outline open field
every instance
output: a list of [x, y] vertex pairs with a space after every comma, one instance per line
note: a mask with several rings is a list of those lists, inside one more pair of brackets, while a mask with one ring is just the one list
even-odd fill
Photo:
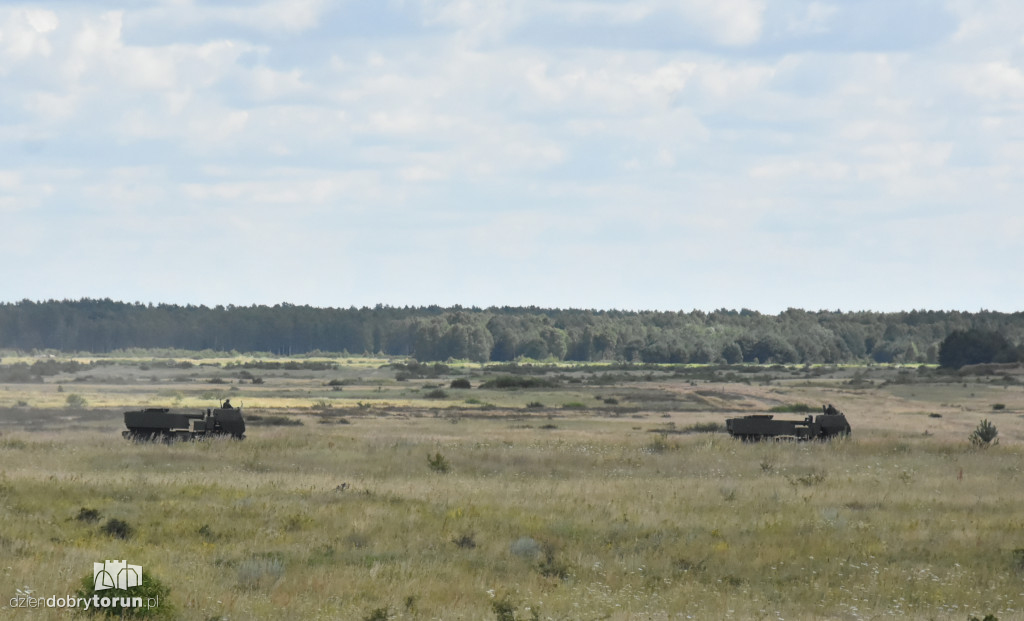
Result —
[[[388, 360], [326, 358], [277, 360], [122, 357], [61, 359], [4, 356], [0, 374], [0, 602], [27, 588], [36, 596], [71, 595], [96, 561], [126, 559], [170, 587], [168, 617], [186, 619], [823, 619], [1024, 617], [1024, 368], [993, 367], [954, 374], [918, 367], [722, 367], [391, 365]], [[146, 405], [204, 409], [227, 397], [246, 409], [247, 440], [134, 445], [121, 440], [122, 411]], [[833, 403], [847, 413], [855, 435], [830, 443], [739, 443], [723, 433], [697, 433], [731, 417], [787, 405]], [[983, 417], [1000, 429], [997, 447], [973, 449], [966, 438]], [[65, 619], [66, 610], [3, 610], [3, 618]], [[103, 532], [112, 520], [122, 520], [134, 531], [126, 540]], [[470, 389], [451, 388], [453, 379], [469, 380]]]

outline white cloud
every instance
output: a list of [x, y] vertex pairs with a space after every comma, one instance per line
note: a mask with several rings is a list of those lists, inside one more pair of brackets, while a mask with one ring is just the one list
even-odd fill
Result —
[[783, 159], [757, 165], [750, 171], [750, 175], [755, 178], [772, 180], [789, 177], [798, 177], [802, 179], [810, 179], [830, 181], [837, 181], [847, 179], [851, 170], [851, 165], [835, 161], [807, 160], [787, 160]]
[[965, 91], [973, 95], [987, 99], [998, 100], [1015, 100], [1018, 108], [1024, 111], [1024, 71], [1010, 63], [997, 61], [962, 67], [956, 72], [957, 76]]
[[715, 41], [727, 46], [744, 46], [754, 44], [760, 39], [763, 23], [764, 3], [759, 0], [690, 0], [680, 4], [682, 12], [701, 26], [710, 30]]
[[[867, 248], [876, 253], [873, 269], [885, 264], [889, 245], [910, 244], [928, 260], [933, 236], [963, 235], [965, 248], [977, 247], [986, 227], [959, 228], [951, 214], [968, 207], [989, 227], [1020, 231], [1020, 220], [1010, 223], [1023, 191], [1024, 78], [1021, 10], [1009, 3], [995, 3], [1002, 16], [957, 0], [950, 5], [960, 23], [955, 35], [897, 52], [817, 51], [800, 46], [839, 26], [839, 5], [795, 0], [781, 9], [758, 0], [449, 2], [389, 2], [382, 10], [398, 15], [404, 29], [377, 39], [327, 31], [345, 5], [281, 0], [243, 6], [176, 1], [103, 13], [84, 5], [50, 4], [0, 13], [0, 153], [0, 206], [24, 249], [56, 212], [70, 217], [53, 231], [71, 255], [89, 256], [89, 247], [76, 239], [87, 226], [91, 245], [116, 246], [117, 239], [149, 231], [169, 248], [216, 240], [218, 228], [229, 228], [239, 241], [266, 245], [266, 261], [294, 262], [273, 240], [301, 245], [306, 257], [334, 266], [358, 258], [407, 265], [411, 252], [443, 254], [466, 240], [467, 279], [501, 270], [509, 289], [489, 292], [511, 303], [578, 299], [575, 305], [663, 305], [677, 298], [632, 284], [630, 276], [658, 266], [658, 275], [727, 295], [719, 280], [769, 300], [771, 269], [814, 276], [801, 249], [822, 235], [834, 240], [836, 257], [851, 261]], [[360, 292], [344, 289], [337, 295], [397, 296], [421, 289], [381, 268]], [[585, 289], [600, 289], [595, 264], [621, 289], [620, 302], [596, 302]], [[519, 29], [541, 24], [573, 30], [564, 40], [529, 39]], [[708, 264], [706, 277], [671, 267], [679, 254]], [[882, 304], [871, 290], [854, 290], [847, 307]], [[566, 247], [581, 260], [561, 266], [557, 283], [542, 266], [564, 259]], [[285, 290], [295, 282], [270, 274], [263, 291]], [[168, 296], [184, 302], [193, 290], [184, 284]], [[434, 303], [437, 299], [392, 297], [395, 303]], [[799, 249], [765, 258], [765, 246]], [[996, 249], [1012, 265], [1008, 240]], [[742, 270], [753, 261], [761, 271], [748, 278]], [[663, 44], [642, 45], [648, 30]], [[851, 282], [872, 282], [866, 269]], [[501, 263], [530, 255], [524, 266]], [[692, 304], [728, 304], [705, 297]]]
[[33, 56], [49, 57], [52, 52], [52, 45], [48, 36], [59, 27], [59, 20], [55, 12], [41, 9], [15, 9], [0, 15], [0, 62], [0, 76], [5, 72], [4, 65], [22, 62]]

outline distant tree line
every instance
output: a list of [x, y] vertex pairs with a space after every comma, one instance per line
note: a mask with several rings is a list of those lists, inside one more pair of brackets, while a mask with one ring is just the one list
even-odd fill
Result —
[[[547, 309], [532, 307], [502, 308], [425, 307], [321, 308], [283, 304], [272, 306], [204, 306], [127, 303], [103, 299], [0, 303], [0, 348], [105, 353], [133, 348], [263, 352], [290, 356], [318, 351], [413, 357], [421, 361], [464, 359], [481, 362], [524, 359], [582, 361], [612, 360], [655, 363], [838, 363], [842, 362], [937, 363], [947, 336], [967, 334], [970, 338], [949, 348], [950, 366], [957, 366], [961, 359], [952, 360], [956, 351], [996, 352], [987, 362], [1017, 360], [1024, 334], [1024, 313], [920, 311], [890, 313], [788, 310], [773, 316], [745, 309], [679, 312], [643, 312]], [[979, 338], [989, 344], [970, 349]]]

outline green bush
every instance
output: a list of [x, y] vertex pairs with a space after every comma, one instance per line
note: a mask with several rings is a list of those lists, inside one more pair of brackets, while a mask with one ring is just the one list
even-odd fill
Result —
[[437, 473], [444, 474], [450, 472], [451, 468], [450, 464], [446, 458], [439, 452], [437, 452], [432, 456], [428, 454], [428, 465], [431, 470]]
[[991, 446], [995, 443], [998, 431], [994, 425], [987, 420], [982, 420], [968, 438], [974, 447], [984, 448]]
[[558, 385], [557, 381], [549, 379], [537, 377], [528, 377], [509, 375], [503, 375], [483, 383], [479, 388], [486, 389], [500, 389], [505, 390], [541, 388], [552, 388]]
[[494, 612], [496, 621], [516, 621], [516, 606], [510, 600], [507, 595], [502, 597], [491, 602], [492, 611]]
[[[175, 612], [168, 598], [170, 591], [151, 571], [145, 571], [142, 577], [142, 584], [127, 589], [111, 588], [95, 590], [95, 577], [91, 571], [81, 579], [79, 588], [75, 594], [77, 597], [92, 600], [94, 596], [100, 598], [109, 598], [116, 604], [108, 607], [95, 607], [91, 605], [85, 613], [92, 615], [101, 614], [107, 617], [126, 618], [174, 618]], [[143, 607], [121, 606], [121, 601], [128, 602], [127, 598], [141, 598]]]
[[108, 520], [100, 530], [105, 534], [115, 538], [127, 540], [131, 538], [134, 534], [134, 528], [125, 521], [116, 518]]
[[390, 609], [387, 607], [380, 607], [372, 610], [362, 619], [365, 621], [387, 621], [391, 618], [390, 613]]
[[451, 381], [450, 386], [451, 389], [470, 389], [472, 388], [471, 384], [469, 380], [464, 378], [458, 378]]
[[93, 523], [99, 521], [101, 515], [98, 510], [84, 507], [82, 507], [77, 515], [75, 519], [78, 521], [89, 523]]
[[65, 401], [67, 409], [83, 409], [86, 407], [87, 403], [86, 399], [80, 395], [75, 393], [67, 394]]

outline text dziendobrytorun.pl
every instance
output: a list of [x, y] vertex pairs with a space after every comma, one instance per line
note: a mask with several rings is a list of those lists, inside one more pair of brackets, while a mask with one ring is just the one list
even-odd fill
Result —
[[159, 607], [159, 597], [102, 597], [94, 594], [91, 598], [73, 596], [61, 597], [54, 596], [46, 597], [35, 597], [28, 595], [20, 595], [10, 599], [9, 608], [80, 608], [84, 610], [115, 607], [154, 608]]

